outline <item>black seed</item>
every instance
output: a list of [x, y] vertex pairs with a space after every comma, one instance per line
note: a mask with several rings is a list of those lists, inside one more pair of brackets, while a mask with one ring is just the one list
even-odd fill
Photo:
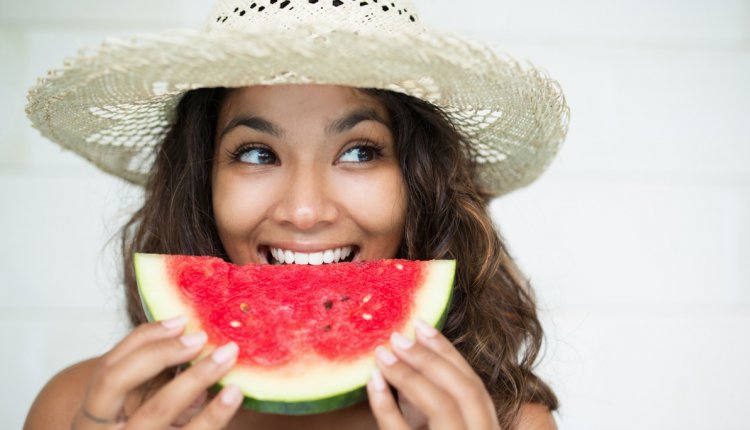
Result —
[[345, 295], [341, 297], [341, 302], [345, 302], [349, 300], [349, 297]]
[[234, 13], [237, 13], [239, 9], [240, 8], [235, 8], [234, 11]]
[[291, 1], [287, 0], [285, 1], [280, 4], [280, 8], [283, 9], [291, 3], [289, 2]]
[[258, 12], [260, 12], [264, 10], [265, 8], [265, 6], [261, 6], [258, 8]]
[[410, 22], [414, 22], [416, 21], [414, 17], [411, 15], [410, 14], [409, 19], [412, 21]]
[[329, 331], [330, 331], [332, 327], [330, 326], [332, 325], [327, 325], [324, 327], [324, 331], [328, 332]]
[[254, 9], [255, 8], [257, 4], [256, 3], [252, 3], [250, 7], [252, 9]]
[[324, 302], [324, 306], [326, 310], [328, 310], [332, 309], [333, 305], [333, 302], [331, 300], [327, 300]]
[[369, 3], [365, 2], [360, 2], [359, 6], [360, 5], [361, 6], [365, 6]]
[[221, 20], [221, 16], [219, 16], [218, 18], [217, 16], [216, 22], [220, 22]]
[[270, 4], [274, 4], [279, 0], [270, 0]]
[[332, 4], [335, 8], [336, 7], [343, 5], [343, 2], [340, 0], [334, 0]]
[[228, 18], [228, 16], [226, 16], [222, 19], [222, 23], [226, 21]]
[[243, 10], [239, 13], [240, 16], [244, 16], [246, 12], [247, 11]]
[[382, 10], [385, 12], [387, 12], [389, 9], [389, 7], [387, 6], [382, 6]]
[[314, 4], [318, 2], [318, 0], [309, 0], [307, 1], [311, 4]]

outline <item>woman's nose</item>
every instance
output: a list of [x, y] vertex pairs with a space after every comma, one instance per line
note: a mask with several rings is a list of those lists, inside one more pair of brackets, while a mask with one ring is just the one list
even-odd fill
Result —
[[290, 173], [285, 187], [282, 188], [282, 193], [279, 197], [272, 216], [276, 222], [291, 226], [298, 230], [310, 230], [320, 226], [334, 223], [340, 213], [332, 198], [332, 191], [330, 182], [324, 173], [313, 169], [297, 169]]

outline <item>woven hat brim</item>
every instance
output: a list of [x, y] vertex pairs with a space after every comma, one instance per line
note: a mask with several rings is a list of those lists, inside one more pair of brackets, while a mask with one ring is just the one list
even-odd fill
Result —
[[474, 143], [471, 156], [478, 165], [476, 181], [483, 193], [498, 196], [528, 184], [543, 172], [554, 157], [567, 132], [568, 108], [559, 85], [540, 70], [497, 55], [485, 45], [449, 35], [428, 32], [418, 35], [361, 34], [341, 31], [316, 36], [313, 29], [300, 28], [276, 33], [209, 33], [197, 31], [173, 31], [105, 42], [96, 52], [68, 60], [63, 68], [52, 71], [29, 91], [27, 112], [33, 124], [44, 136], [81, 155], [105, 171], [142, 185], [153, 163], [153, 149], [163, 138], [172, 120], [172, 110], [186, 90], [204, 87], [234, 87], [275, 84], [330, 84], [398, 91], [432, 102], [447, 113], [457, 128]]

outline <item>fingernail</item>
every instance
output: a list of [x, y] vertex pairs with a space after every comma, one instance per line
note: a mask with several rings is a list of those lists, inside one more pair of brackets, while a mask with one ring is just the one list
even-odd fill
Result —
[[374, 369], [371, 375], [370, 382], [375, 390], [380, 391], [385, 391], [387, 386], [382, 374], [378, 369]]
[[222, 364], [229, 361], [237, 355], [239, 349], [237, 344], [233, 342], [230, 342], [218, 348], [211, 353], [211, 358], [214, 362], [218, 364]]
[[186, 326], [187, 321], [187, 317], [183, 315], [163, 320], [161, 322], [162, 326], [168, 329], [174, 329]]
[[397, 348], [402, 350], [406, 350], [410, 348], [414, 345], [414, 341], [408, 338], [397, 332], [393, 332], [390, 338], [392, 345]]
[[437, 336], [438, 332], [434, 327], [422, 319], [420, 318], [415, 318], [414, 323], [417, 331], [424, 336], [429, 338]]
[[237, 404], [242, 399], [243, 395], [241, 391], [237, 386], [233, 385], [227, 385], [222, 391], [220, 395], [220, 399], [222, 403], [228, 406], [233, 406]]
[[179, 338], [180, 342], [186, 347], [193, 347], [201, 345], [205, 343], [207, 339], [207, 335], [203, 332], [197, 332], [184, 335]]
[[388, 349], [380, 345], [376, 350], [376, 356], [378, 360], [387, 365], [391, 365], [396, 364], [397, 360], [396, 356], [391, 353]]

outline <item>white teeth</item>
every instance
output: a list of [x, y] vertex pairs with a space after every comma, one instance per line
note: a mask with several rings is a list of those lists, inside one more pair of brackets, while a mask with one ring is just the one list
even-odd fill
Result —
[[338, 262], [347, 258], [352, 252], [352, 246], [337, 248], [318, 252], [310, 253], [296, 252], [288, 250], [284, 250], [279, 248], [270, 248], [270, 253], [274, 260], [281, 264], [305, 264], [316, 265], [332, 263]]
[[294, 263], [297, 264], [308, 264], [309, 256], [309, 254], [299, 252], [295, 252], [294, 255]]
[[294, 259], [295, 255], [292, 251], [287, 251], [284, 251], [284, 261], [286, 264], [290, 264], [294, 262], [295, 258]]
[[321, 252], [317, 252], [315, 253], [311, 253], [309, 256], [309, 264], [312, 265], [321, 265], [323, 262], [323, 253]]

